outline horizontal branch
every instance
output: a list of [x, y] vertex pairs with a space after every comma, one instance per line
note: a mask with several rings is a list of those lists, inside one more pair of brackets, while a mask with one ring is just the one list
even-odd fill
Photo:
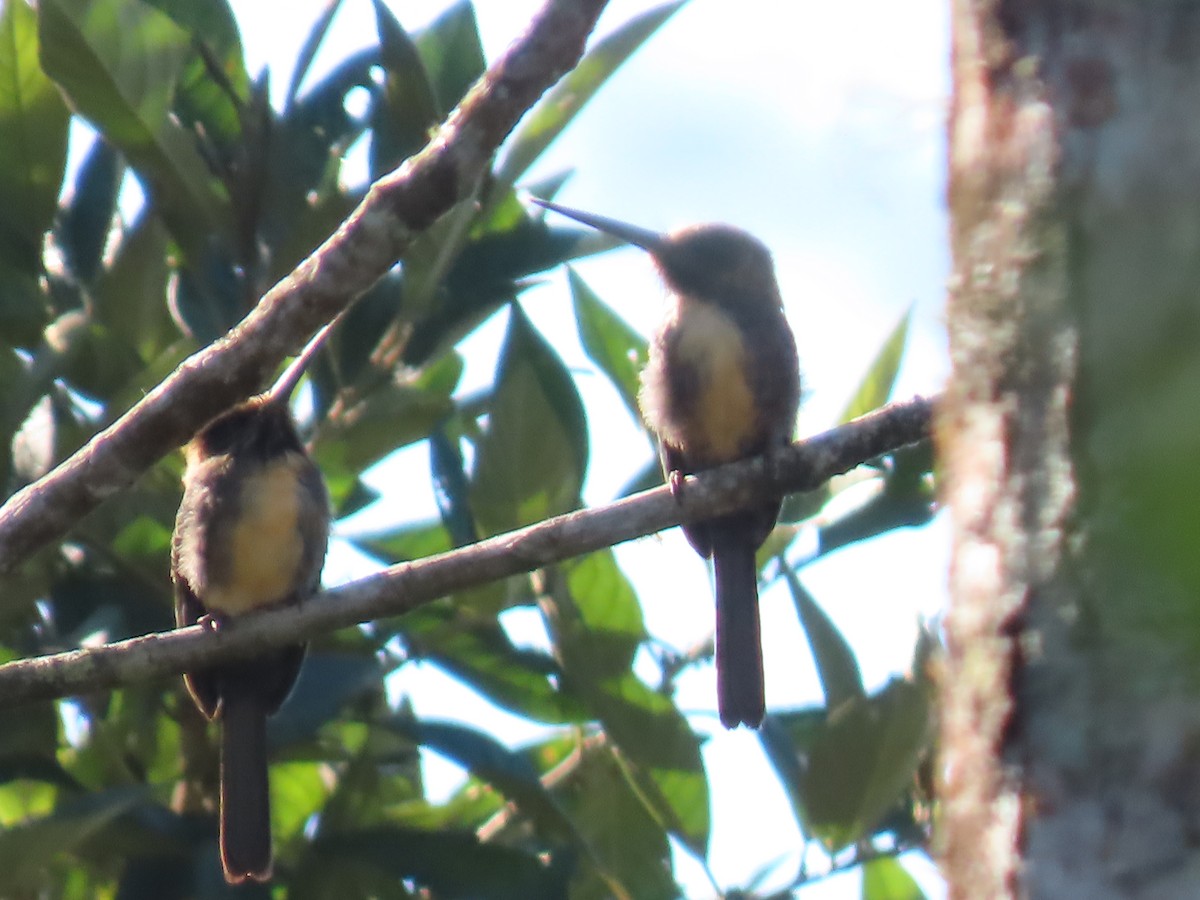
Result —
[[300, 605], [246, 615], [214, 633], [198, 625], [92, 648], [19, 661], [0, 666], [0, 706], [78, 694], [166, 676], [273, 646], [292, 643], [369, 620], [402, 614], [443, 596], [623, 542], [678, 524], [723, 513], [790, 492], [814, 490], [830, 478], [879, 456], [929, 437], [933, 400], [917, 399], [889, 406], [790, 447], [770, 460], [757, 458], [687, 478], [678, 499], [664, 486], [603, 506], [563, 515], [453, 551], [391, 567], [367, 577], [321, 593]]
[[385, 274], [419, 234], [473, 190], [497, 148], [532, 104], [577, 62], [606, 0], [549, 0], [527, 30], [473, 88], [426, 148], [371, 187], [365, 199], [333, 236], [266, 294], [251, 314], [222, 339], [191, 356], [145, 398], [50, 473], [12, 496], [0, 509], [0, 575], [13, 571], [31, 553], [62, 535], [103, 500], [126, 487], [165, 454], [186, 442], [208, 420], [261, 388], [283, 359], [299, 350], [309, 337]]

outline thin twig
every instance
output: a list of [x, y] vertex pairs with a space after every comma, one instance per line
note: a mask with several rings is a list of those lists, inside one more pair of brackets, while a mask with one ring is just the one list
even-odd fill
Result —
[[248, 615], [215, 632], [196, 626], [127, 640], [100, 647], [13, 662], [0, 666], [0, 706], [82, 693], [160, 677], [270, 647], [291, 643], [364, 621], [401, 614], [446, 595], [649, 534], [668, 527], [744, 507], [788, 492], [810, 490], [866, 461], [929, 437], [933, 400], [917, 399], [887, 406], [857, 420], [794, 445], [769, 460], [757, 458], [687, 478], [678, 499], [664, 486], [604, 506], [563, 515], [456, 550], [403, 564], [325, 592], [300, 605]]
[[46, 476], [12, 496], [0, 509], [0, 575], [13, 571], [31, 553], [62, 535], [96, 505], [126, 487], [163, 455], [186, 442], [198, 429], [222, 411], [260, 389], [285, 357], [295, 352], [320, 327], [371, 286], [401, 257], [416, 236], [468, 194], [515, 123], [554, 82], [577, 63], [605, 0], [549, 0], [526, 31], [472, 89], [425, 149], [373, 185], [363, 201], [336, 233], [263, 297], [254, 310], [223, 338], [187, 359], [145, 398]]

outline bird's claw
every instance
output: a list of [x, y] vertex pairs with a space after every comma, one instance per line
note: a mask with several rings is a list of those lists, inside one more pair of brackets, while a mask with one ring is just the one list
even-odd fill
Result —
[[685, 476], [679, 469], [672, 469], [668, 475], [667, 482], [671, 495], [677, 501], [681, 501], [685, 483]]
[[205, 631], [214, 632], [220, 631], [224, 625], [224, 618], [210, 613], [203, 614], [196, 620], [196, 624], [203, 628]]

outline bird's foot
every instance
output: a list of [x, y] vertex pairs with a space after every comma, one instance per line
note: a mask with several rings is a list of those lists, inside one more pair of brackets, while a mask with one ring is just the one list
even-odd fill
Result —
[[685, 476], [679, 469], [673, 469], [668, 473], [667, 482], [671, 495], [677, 502], [681, 500], [683, 494], [685, 482]]
[[215, 632], [221, 631], [225, 624], [225, 617], [209, 613], [207, 613], [197, 618], [196, 623], [206, 631]]

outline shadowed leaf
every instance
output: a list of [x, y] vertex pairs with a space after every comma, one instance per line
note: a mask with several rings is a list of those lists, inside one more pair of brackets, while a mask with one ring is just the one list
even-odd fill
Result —
[[638, 403], [639, 374], [647, 359], [647, 341], [610, 309], [572, 269], [568, 268], [568, 280], [574, 307], [576, 322], [582, 344], [589, 357], [610, 380], [632, 417], [637, 421], [642, 420]]
[[477, 447], [471, 494], [472, 505], [484, 534], [498, 534], [577, 508], [587, 463], [588, 451], [583, 408], [572, 379], [557, 354], [529, 322], [520, 308], [514, 305], [499, 365], [487, 428]]
[[66, 159], [69, 112], [55, 84], [43, 73], [38, 59], [39, 45], [36, 14], [24, 0], [13, 0], [0, 6], [0, 136], [0, 256], [0, 266], [34, 278], [42, 273], [42, 237], [52, 224]]
[[561, 80], [524, 119], [505, 146], [497, 177], [501, 182], [511, 185], [517, 181], [616, 70], [662, 26], [683, 4], [684, 0], [677, 0], [651, 9], [631, 19], [591, 48], [576, 67]]
[[897, 324], [880, 349], [856, 391], [840, 417], [839, 423], [847, 422], [883, 405], [888, 401], [903, 356], [909, 324], [912, 316], [911, 306]]
[[171, 231], [190, 256], [198, 254], [214, 235], [223, 233], [228, 221], [227, 200], [182, 124], [171, 116], [171, 103], [191, 47], [190, 36], [170, 18], [147, 4], [117, 0], [43, 0], [38, 6], [42, 64], [74, 106], [126, 155]]
[[828, 708], [835, 709], [845, 701], [862, 697], [865, 692], [858, 663], [848, 642], [790, 568], [785, 566], [784, 573], [812, 652]]

